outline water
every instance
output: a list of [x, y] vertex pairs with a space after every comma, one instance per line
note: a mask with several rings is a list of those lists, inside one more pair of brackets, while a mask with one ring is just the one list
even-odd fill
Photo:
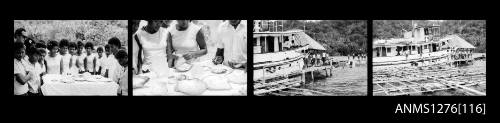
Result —
[[[304, 88], [331, 94], [337, 96], [362, 96], [367, 95], [367, 65], [362, 65], [352, 68], [347, 68], [349, 67], [344, 68], [338, 67], [340, 68], [334, 68], [333, 75], [327, 78], [324, 78], [326, 74], [323, 70], [319, 76], [319, 77], [315, 78], [315, 82], [308, 81], [310, 84], [306, 84]], [[316, 72], [315, 75], [320, 72]]]

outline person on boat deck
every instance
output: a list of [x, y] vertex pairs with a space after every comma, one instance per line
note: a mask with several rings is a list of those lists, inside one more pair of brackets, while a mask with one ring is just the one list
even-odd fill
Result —
[[323, 64], [326, 63], [327, 55], [327, 53], [325, 52], [322, 53], [322, 58]]
[[40, 49], [34, 48], [36, 47], [32, 47], [26, 51], [29, 56], [28, 65], [27, 64], [26, 69], [32, 73], [34, 74], [30, 74], [32, 79], [27, 82], [29, 90], [28, 93], [31, 96], [42, 96], [41, 93], [40, 87], [41, 85], [41, 76], [44, 75], [44, 71], [39, 61], [42, 56], [41, 52], [44, 52], [44, 50], [40, 48]]
[[92, 42], [87, 42], [85, 45], [85, 47], [87, 54], [84, 60], [84, 64], [85, 72], [88, 72], [92, 74], [93, 76], [96, 72], [96, 64], [97, 60], [95, 55], [93, 54], [94, 46]]
[[118, 74], [117, 72], [121, 67], [118, 61], [115, 56], [121, 46], [121, 42], [118, 38], [114, 37], [110, 39], [109, 38], [108, 43], [110, 47], [110, 51], [111, 53], [108, 58], [111, 58], [107, 60], [107, 64], [109, 67], [107, 71], [107, 77], [112, 78], [110, 79], [116, 80], [117, 78], [116, 74]]
[[213, 61], [215, 65], [216, 64], [223, 64], [229, 66], [233, 68], [246, 68], [247, 55], [247, 48], [246, 50], [247, 44], [247, 29], [246, 24], [242, 23], [241, 24], [241, 20], [229, 20], [219, 25], [217, 32], [217, 50], [216, 55]]
[[29, 90], [27, 82], [31, 80], [32, 78], [32, 74], [34, 73], [27, 71], [26, 67], [28, 66], [28, 65], [27, 61], [24, 59], [25, 55], [25, 47], [23, 42], [21, 41], [16, 41], [14, 44], [14, 95], [21, 96], [28, 96], [28, 92]]
[[45, 59], [47, 62], [46, 66], [47, 70], [47, 74], [61, 74], [61, 64], [62, 56], [58, 54], [59, 46], [57, 41], [49, 41], [48, 46], [49, 54]]
[[70, 66], [71, 54], [68, 53], [68, 51], [69, 41], [66, 39], [62, 39], [59, 43], [60, 52], [58, 53], [60, 54], [62, 58], [61, 59], [61, 63], [60, 68], [61, 74], [66, 75], [69, 73], [71, 73], [69, 67]]
[[113, 81], [117, 82], [119, 86], [118, 91], [118, 96], [127, 96], [128, 94], [128, 67], [127, 69], [128, 63], [128, 55], [125, 49], [121, 49], [116, 53], [115, 58], [117, 60], [120, 66], [118, 69], [115, 69], [115, 77], [111, 77], [113, 78]]
[[291, 48], [291, 41], [289, 40], [287, 40], [285, 41], [283, 46], [284, 50], [290, 50]]
[[[195, 61], [197, 58], [207, 54], [207, 49], [204, 34], [200, 26], [194, 24], [189, 20], [177, 20], [175, 26], [171, 27], [168, 31], [167, 46], [167, 59], [169, 67], [174, 68], [178, 65], [180, 65], [184, 62], [179, 58], [183, 58], [187, 63]], [[177, 55], [181, 55], [183, 57], [178, 57]]]

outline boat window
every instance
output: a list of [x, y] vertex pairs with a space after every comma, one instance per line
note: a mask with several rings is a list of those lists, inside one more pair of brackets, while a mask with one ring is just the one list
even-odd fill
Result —
[[274, 37], [270, 36], [266, 37], [267, 43], [266, 45], [267, 49], [266, 47], [266, 52], [274, 52]]
[[257, 40], [257, 38], [253, 38], [253, 46], [259, 46], [259, 44]]
[[266, 53], [267, 52], [266, 47], [267, 46], [265, 42], [266, 38], [265, 40], [265, 37], [260, 37], [261, 52], [262, 53]]

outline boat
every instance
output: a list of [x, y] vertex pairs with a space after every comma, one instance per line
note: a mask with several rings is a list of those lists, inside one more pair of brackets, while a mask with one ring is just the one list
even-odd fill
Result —
[[253, 68], [254, 75], [253, 78], [254, 94], [257, 95], [299, 86], [305, 81], [302, 76], [303, 74], [305, 51], [312, 46], [308, 41], [313, 39], [302, 30], [291, 30], [283, 31], [283, 21], [273, 20], [255, 20], [254, 23], [253, 40], [253, 49], [254, 53]]
[[438, 64], [447, 64], [454, 63], [465, 60], [472, 61], [471, 57], [456, 57], [459, 56], [470, 56], [475, 47], [456, 35], [440, 36], [440, 25], [424, 26], [419, 26], [415, 24], [412, 30], [408, 31], [403, 31], [404, 38], [380, 39], [374, 39], [373, 46], [373, 67], [384, 66], [418, 66]]

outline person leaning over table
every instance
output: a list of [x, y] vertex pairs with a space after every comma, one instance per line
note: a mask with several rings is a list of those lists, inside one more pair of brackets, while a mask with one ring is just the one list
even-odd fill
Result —
[[127, 96], [128, 94], [128, 55], [125, 49], [120, 49], [115, 55], [115, 57], [117, 60], [120, 66], [115, 69], [117, 71], [113, 72], [116, 73], [115, 76], [116, 77], [112, 77], [115, 82], [119, 85], [118, 92], [118, 96]]
[[217, 32], [217, 40], [216, 38], [217, 46], [216, 57], [212, 60], [214, 64], [223, 64], [229, 66], [233, 68], [246, 68], [247, 55], [247, 48], [246, 50], [247, 44], [246, 42], [247, 38], [247, 31], [246, 24], [242, 23], [241, 24], [241, 20], [231, 20], [223, 22], [219, 26]]
[[14, 43], [14, 95], [23, 96], [28, 96], [28, 92], [29, 90], [27, 82], [31, 80], [33, 75], [32, 74], [34, 73], [27, 71], [26, 67], [28, 63], [27, 62], [25, 59], [23, 59], [25, 56], [25, 47], [23, 42], [19, 41], [18, 41]]
[[204, 34], [202, 29], [201, 31], [201, 27], [192, 23], [191, 20], [177, 20], [175, 25], [168, 30], [167, 47], [167, 60], [169, 68], [175, 68], [177, 64], [179, 64], [178, 56], [172, 54], [182, 54], [182, 57], [187, 61], [193, 60], [197, 58], [207, 54], [207, 49]]
[[117, 72], [116, 74], [117, 69], [121, 69], [119, 68], [121, 67], [118, 61], [115, 56], [121, 46], [121, 43], [119, 39], [115, 37], [114, 37], [110, 39], [109, 38], [108, 43], [110, 47], [110, 52], [111, 54], [107, 57], [109, 58], [107, 62], [108, 67], [109, 67], [107, 71], [107, 77], [112, 79], [114, 80], [116, 76]]

